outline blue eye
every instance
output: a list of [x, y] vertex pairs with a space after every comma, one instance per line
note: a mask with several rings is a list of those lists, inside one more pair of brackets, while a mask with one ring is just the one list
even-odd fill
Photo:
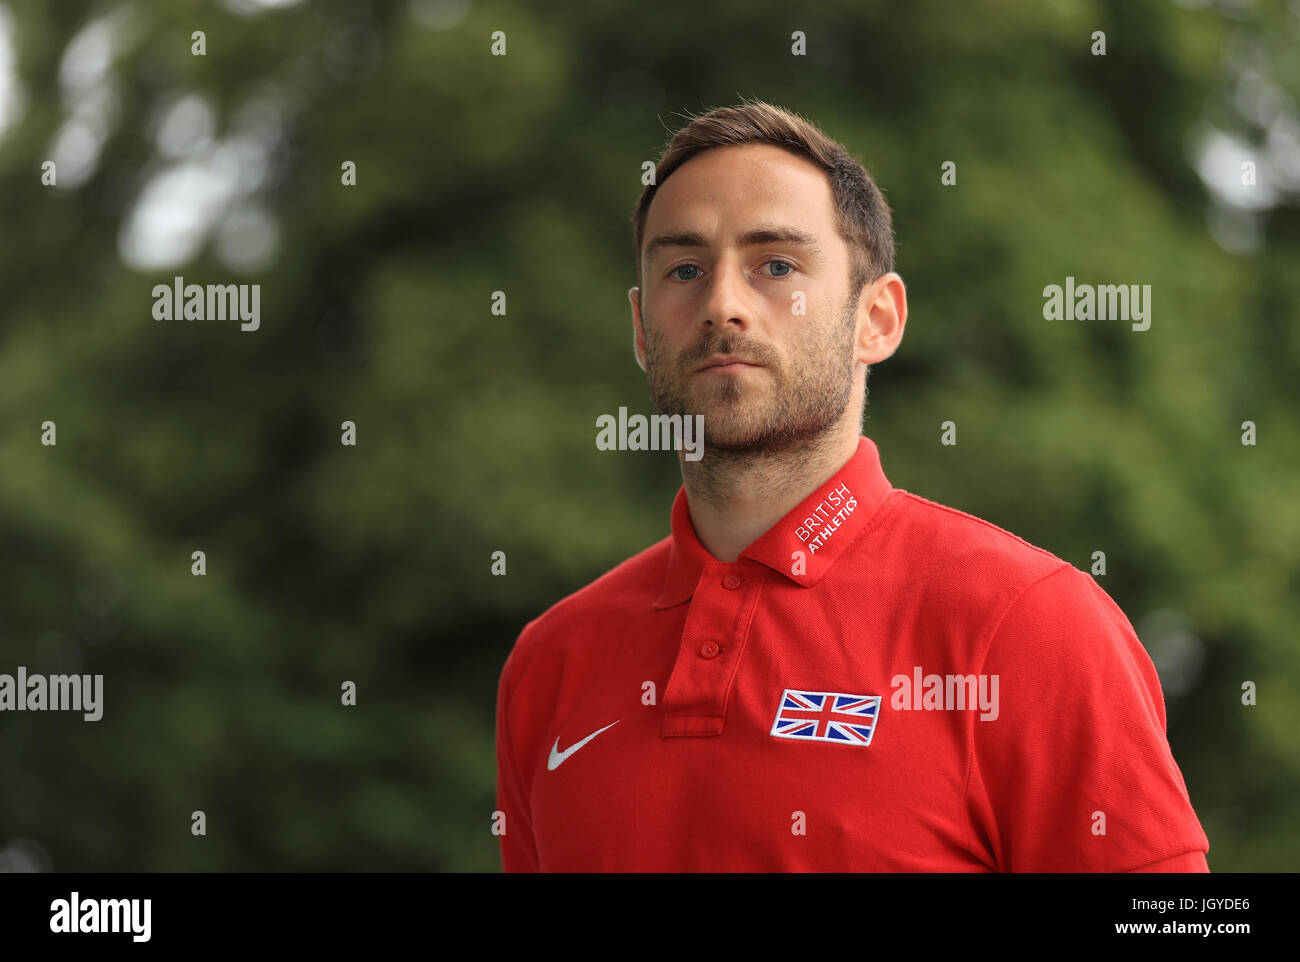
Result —
[[[765, 263], [787, 268], [786, 273], [775, 273], [768, 275], [778, 279], [789, 277], [795, 269], [793, 265], [787, 262], [773, 259]], [[685, 270], [693, 270], [699, 272], [700, 269], [695, 265], [687, 264], [673, 269], [669, 272], [669, 276], [682, 281], [694, 280], [697, 275], [689, 277], [683, 277], [677, 272]]]

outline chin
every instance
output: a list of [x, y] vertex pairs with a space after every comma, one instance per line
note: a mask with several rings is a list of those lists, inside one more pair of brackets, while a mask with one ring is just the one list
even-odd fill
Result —
[[748, 450], [760, 444], [766, 437], [766, 433], [762, 426], [728, 417], [713, 415], [704, 411], [704, 441], [706, 446], [722, 450]]

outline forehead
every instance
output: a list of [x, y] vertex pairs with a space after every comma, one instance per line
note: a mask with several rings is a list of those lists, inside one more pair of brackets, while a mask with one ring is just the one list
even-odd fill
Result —
[[816, 235], [825, 244], [834, 243], [833, 199], [826, 174], [812, 162], [766, 143], [710, 148], [676, 169], [656, 192], [647, 214], [644, 235], [646, 241], [665, 231], [697, 230], [709, 235], [733, 234], [757, 222], [776, 222], [800, 228]]

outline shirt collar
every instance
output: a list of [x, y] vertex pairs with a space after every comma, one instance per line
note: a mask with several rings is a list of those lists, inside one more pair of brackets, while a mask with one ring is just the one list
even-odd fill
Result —
[[[871, 439], [861, 435], [856, 453], [839, 471], [740, 553], [740, 559], [758, 562], [805, 588], [818, 582], [871, 519], [893, 488], [882, 469], [877, 447]], [[670, 608], [691, 598], [704, 565], [721, 563], [698, 540], [691, 518], [684, 486], [678, 491], [672, 507], [670, 556], [662, 592], [653, 606], [658, 609]]]

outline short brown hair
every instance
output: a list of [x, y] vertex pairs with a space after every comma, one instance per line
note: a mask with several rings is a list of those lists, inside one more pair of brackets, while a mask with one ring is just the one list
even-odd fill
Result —
[[836, 225], [850, 252], [850, 295], [856, 297], [867, 283], [894, 269], [894, 244], [891, 211], [882, 194], [864, 166], [838, 142], [826, 136], [809, 121], [785, 109], [760, 101], [742, 101], [741, 106], [716, 108], [692, 119], [672, 136], [656, 167], [655, 183], [645, 185], [633, 212], [635, 254], [640, 285], [640, 262], [647, 213], [659, 186], [681, 165], [698, 154], [715, 147], [754, 143], [774, 145], [808, 160], [827, 173], [835, 209]]

